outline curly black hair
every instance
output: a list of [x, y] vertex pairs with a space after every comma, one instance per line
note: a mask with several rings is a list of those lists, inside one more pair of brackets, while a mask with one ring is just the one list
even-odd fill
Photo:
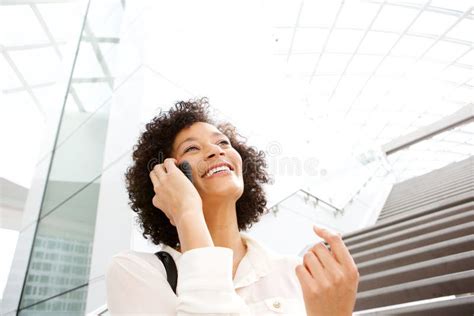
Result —
[[[129, 204], [134, 212], [138, 214], [137, 221], [143, 231], [142, 235], [146, 239], [150, 238], [153, 243], [157, 245], [163, 244], [178, 249], [180, 244], [176, 227], [172, 225], [166, 215], [152, 204], [152, 199], [155, 194], [149, 173], [157, 163], [162, 163], [164, 159], [171, 157], [172, 145], [177, 134], [183, 129], [188, 127], [197, 122], [204, 122], [214, 125], [229, 138], [232, 146], [240, 155], [242, 159], [242, 168], [244, 187], [244, 191], [236, 203], [238, 226], [239, 231], [246, 230], [259, 220], [262, 215], [268, 212], [266, 206], [267, 202], [263, 185], [271, 181], [266, 169], [265, 153], [245, 144], [246, 139], [236, 132], [236, 128], [228, 122], [217, 124], [210, 116], [208, 98], [201, 98], [187, 101], [179, 101], [167, 112], [162, 111], [150, 122], [145, 125], [145, 130], [141, 135], [133, 149], [133, 164], [127, 168], [125, 175], [126, 185], [130, 200]], [[163, 156], [158, 158], [158, 153]]]

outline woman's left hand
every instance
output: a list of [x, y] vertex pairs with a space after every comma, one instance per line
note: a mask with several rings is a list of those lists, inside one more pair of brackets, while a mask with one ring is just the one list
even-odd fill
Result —
[[298, 278], [302, 289], [307, 315], [316, 316], [326, 316], [351, 315], [355, 305], [359, 276], [357, 267], [347, 248], [342, 240], [341, 235], [332, 233], [325, 229], [314, 227], [315, 233], [324, 239], [330, 245], [331, 251], [321, 242], [315, 244], [304, 256], [302, 265], [298, 265], [295, 269], [296, 274]]

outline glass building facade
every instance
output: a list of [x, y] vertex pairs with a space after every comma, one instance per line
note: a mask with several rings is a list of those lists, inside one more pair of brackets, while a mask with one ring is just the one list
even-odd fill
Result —
[[43, 165], [49, 164], [42, 199], [36, 220], [26, 227], [34, 232], [31, 241], [31, 250], [28, 261], [17, 312], [21, 315], [75, 315], [83, 315], [86, 309], [87, 295], [101, 177], [111, 101], [114, 84], [114, 59], [119, 39], [120, 25], [124, 7], [121, 1], [93, 1], [83, 1], [79, 7], [82, 11], [80, 24], [76, 27], [81, 30], [75, 40], [76, 47], [71, 69], [67, 83], [67, 90], [61, 107], [56, 107], [59, 119], [51, 153], [43, 158]]

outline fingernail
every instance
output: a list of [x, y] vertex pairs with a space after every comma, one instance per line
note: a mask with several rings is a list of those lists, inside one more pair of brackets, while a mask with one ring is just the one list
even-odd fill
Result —
[[323, 232], [327, 231], [325, 228], [314, 225], [313, 224], [313, 228], [316, 230]]

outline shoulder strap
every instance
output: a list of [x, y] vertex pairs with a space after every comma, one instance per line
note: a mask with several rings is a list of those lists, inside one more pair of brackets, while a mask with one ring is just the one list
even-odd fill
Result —
[[177, 268], [175, 263], [174, 260], [170, 254], [164, 251], [160, 251], [154, 254], [162, 261], [167, 273], [167, 278], [168, 282], [173, 290], [173, 291], [176, 295], [177, 279]]

